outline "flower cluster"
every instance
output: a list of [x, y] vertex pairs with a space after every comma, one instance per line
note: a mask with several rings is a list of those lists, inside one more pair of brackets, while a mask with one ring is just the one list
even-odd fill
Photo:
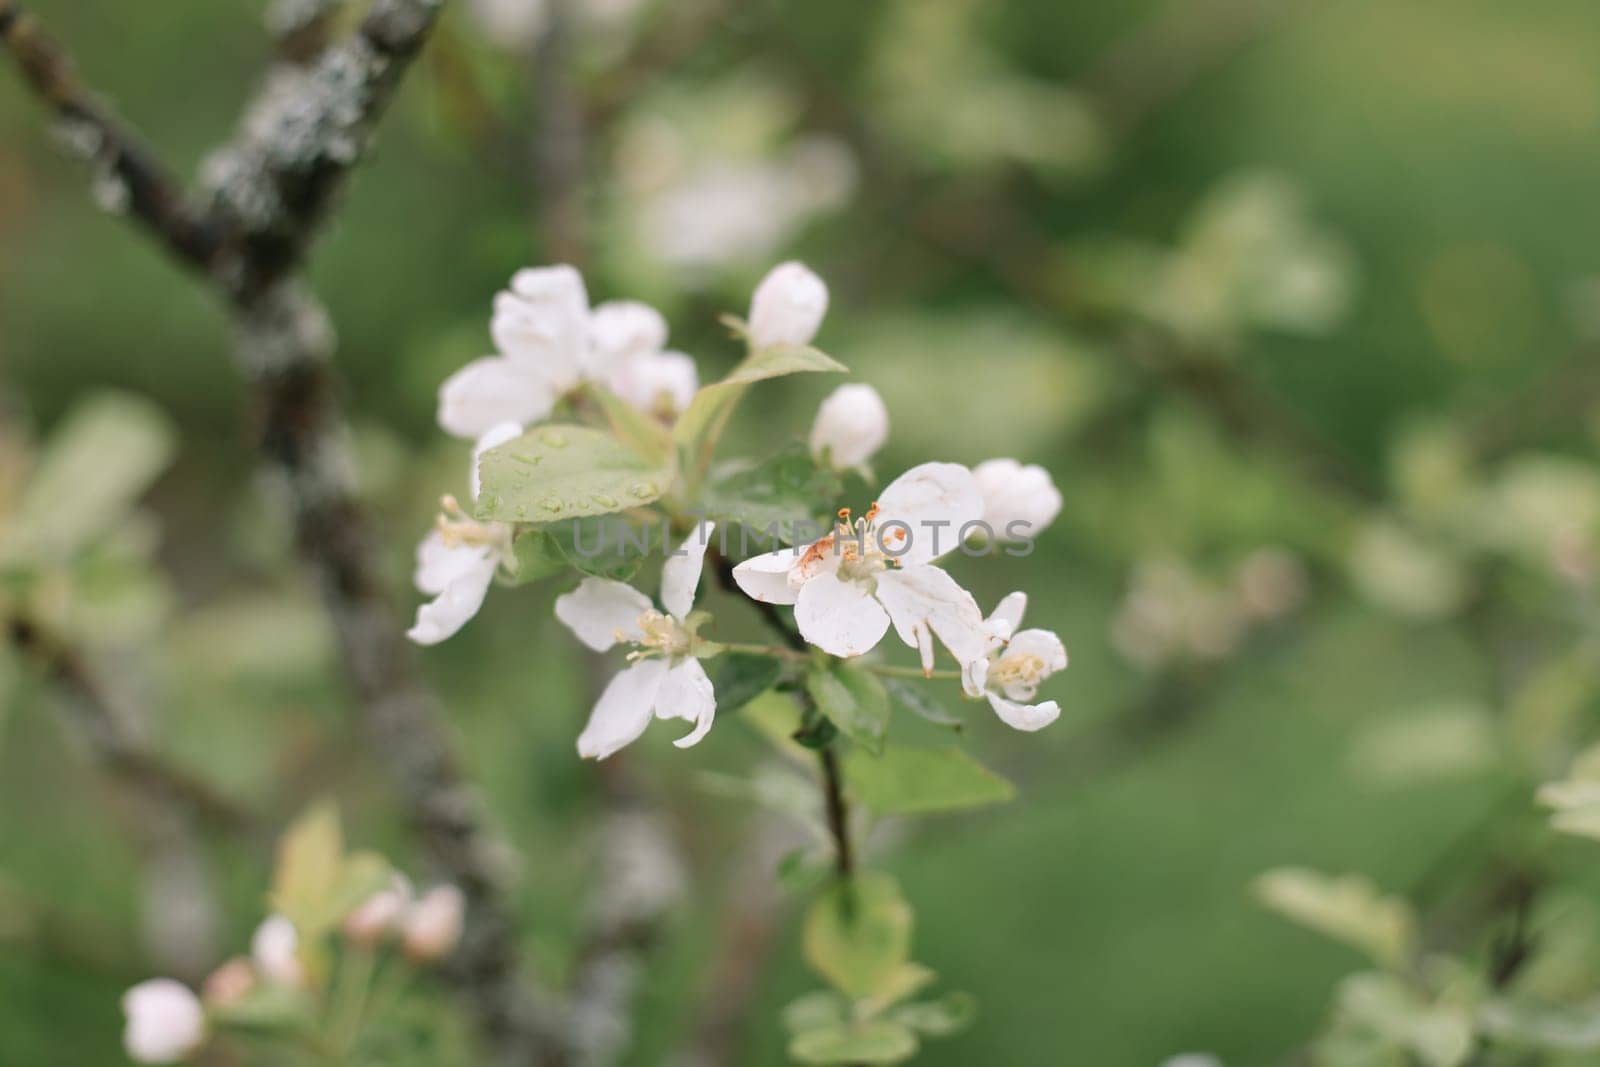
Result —
[[[596, 653], [626, 645], [629, 663], [605, 688], [577, 742], [581, 756], [602, 759], [638, 738], [653, 719], [682, 719], [694, 725], [678, 746], [697, 744], [715, 722], [716, 694], [703, 662], [734, 647], [700, 635], [711, 615], [695, 609], [695, 593], [717, 530], [751, 523], [723, 491], [700, 495], [720, 471], [692, 458], [707, 455], [737, 398], [750, 383], [796, 371], [843, 369], [811, 346], [830, 305], [826, 283], [799, 262], [774, 267], [755, 289], [747, 320], [728, 320], [749, 349], [746, 361], [725, 380], [700, 389], [693, 359], [665, 349], [668, 327], [657, 311], [634, 301], [609, 301], [591, 309], [582, 277], [567, 266], [522, 270], [496, 301], [491, 327], [498, 354], [471, 363], [443, 383], [438, 421], [449, 433], [476, 439], [470, 483], [477, 502], [485, 456], [512, 456], [524, 439], [566, 442], [565, 426], [527, 434], [528, 426], [569, 415], [578, 425], [597, 411], [645, 461], [662, 466], [671, 491], [636, 483], [632, 488], [658, 500], [651, 516], [688, 533], [662, 566], [660, 607], [625, 580], [592, 571], [556, 602], [556, 617]], [[1019, 629], [1026, 596], [1010, 595], [989, 616], [940, 562], [958, 549], [983, 556], [1002, 544], [1028, 543], [1061, 512], [1062, 498], [1046, 470], [1010, 459], [994, 459], [972, 468], [949, 462], [920, 463], [891, 481], [862, 512], [840, 507], [819, 537], [750, 557], [730, 569], [734, 585], [758, 603], [793, 607], [795, 628], [806, 643], [829, 656], [849, 661], [873, 653], [890, 630], [919, 656], [923, 674], [933, 678], [940, 647], [954, 660], [965, 697], [987, 700], [1001, 720], [1020, 730], [1038, 730], [1060, 715], [1055, 701], [1035, 702], [1041, 682], [1068, 664], [1063, 642], [1049, 630]], [[410, 637], [428, 645], [449, 637], [475, 614], [496, 574], [516, 571], [518, 538], [543, 534], [537, 523], [507, 523], [502, 491], [536, 493], [553, 466], [544, 455], [516, 454], [533, 473], [482, 494], [498, 503], [471, 514], [447, 496], [442, 515], [419, 549], [416, 584], [434, 599], [421, 607]], [[889, 438], [889, 414], [875, 389], [860, 383], [840, 386], [821, 403], [805, 449], [816, 478], [812, 497], [794, 501], [803, 518], [834, 506], [847, 473], [871, 480], [870, 462]], [[600, 481], [577, 502], [583, 516], [625, 509]], [[765, 654], [796, 664], [793, 649], [768, 649]], [[777, 483], [762, 486], [763, 502], [782, 491]], [[620, 419], [614, 410], [619, 401], [637, 413]], [[538, 500], [566, 504], [547, 492]]]

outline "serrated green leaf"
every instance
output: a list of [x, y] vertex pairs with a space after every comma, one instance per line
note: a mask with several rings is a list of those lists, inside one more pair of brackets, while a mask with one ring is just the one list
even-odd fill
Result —
[[657, 464], [666, 464], [673, 446], [671, 433], [662, 423], [624, 401], [602, 385], [590, 382], [586, 388], [600, 406], [614, 435], [622, 442], [648, 461]]
[[52, 434], [0, 538], [0, 561], [29, 559], [45, 562], [68, 560], [117, 524], [169, 463], [176, 449], [176, 436], [167, 417], [156, 406], [130, 393], [101, 393], [78, 405]]
[[724, 714], [740, 709], [769, 689], [777, 682], [782, 672], [782, 663], [770, 657], [738, 652], [721, 654], [712, 660], [710, 674], [716, 695], [718, 712]]
[[479, 462], [481, 485], [474, 512], [482, 520], [544, 524], [586, 516], [608, 514], [651, 503], [669, 490], [674, 474], [668, 462], [651, 462], [605, 431], [574, 425], [545, 425], [484, 453]]
[[839, 991], [855, 999], [873, 997], [894, 985], [909, 958], [913, 920], [912, 911], [892, 876], [879, 872], [869, 872], [836, 882], [816, 900], [806, 916], [802, 937], [805, 956], [810, 965]]
[[922, 1035], [934, 1037], [949, 1036], [969, 1027], [976, 1017], [977, 1002], [969, 993], [955, 992], [936, 1000], [903, 1005], [894, 1009], [889, 1017]]
[[779, 544], [788, 545], [823, 534], [828, 526], [815, 520], [819, 509], [826, 513], [841, 489], [837, 474], [817, 466], [804, 445], [795, 445], [758, 464], [739, 464], [719, 469], [704, 488], [699, 503], [709, 517], [725, 524], [739, 524], [761, 535], [770, 530]]
[[925, 814], [966, 810], [1011, 801], [1015, 796], [1015, 787], [955, 746], [925, 748], [894, 745], [876, 756], [858, 749], [846, 754], [845, 772], [853, 797], [877, 814]]
[[893, 1064], [905, 1062], [916, 1054], [918, 1043], [914, 1033], [906, 1027], [890, 1020], [878, 1020], [849, 1026], [826, 1027], [807, 1031], [795, 1036], [789, 1046], [789, 1055], [802, 1064]]
[[507, 581], [512, 585], [526, 584], [566, 571], [569, 565], [556, 540], [547, 530], [540, 528], [520, 531], [513, 541], [513, 564]]
[[927, 721], [960, 733], [965, 727], [964, 720], [952, 714], [913, 683], [897, 678], [884, 678], [883, 684], [890, 697], [898, 704]]
[[849, 372], [847, 367], [816, 349], [804, 346], [785, 346], [779, 345], [753, 352], [722, 380], [702, 387], [676, 422], [673, 437], [681, 445], [693, 445], [715, 424], [726, 419], [748, 385], [764, 380], [796, 373], [821, 372]]
[[844, 734], [871, 753], [881, 753], [889, 716], [888, 695], [877, 677], [847, 663], [839, 663], [830, 667], [813, 670], [806, 678], [807, 690], [821, 712]]

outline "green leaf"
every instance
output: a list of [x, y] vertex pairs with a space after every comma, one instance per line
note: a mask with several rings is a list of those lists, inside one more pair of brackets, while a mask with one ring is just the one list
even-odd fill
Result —
[[1255, 882], [1255, 893], [1264, 905], [1295, 922], [1361, 950], [1386, 967], [1398, 968], [1414, 956], [1416, 941], [1416, 921], [1410, 905], [1398, 898], [1383, 896], [1369, 880], [1359, 876], [1332, 877], [1302, 868], [1280, 868], [1261, 875]]
[[528, 529], [519, 532], [512, 542], [514, 560], [509, 581], [512, 586], [526, 584], [566, 571], [569, 564], [554, 536], [545, 529]]
[[572, 425], [545, 425], [484, 453], [479, 462], [481, 489], [474, 508], [478, 518], [488, 521], [551, 523], [566, 519], [612, 513], [653, 502], [669, 489], [674, 475], [669, 462], [651, 462], [611, 435], [596, 429]]
[[874, 996], [861, 1002], [859, 1007], [862, 1017], [875, 1016], [890, 1007], [920, 992], [937, 980], [936, 972], [922, 964], [909, 962], [900, 967], [884, 984]]
[[786, 1029], [793, 1034], [815, 1029], [842, 1026], [848, 1022], [851, 1003], [837, 992], [823, 990], [805, 994], [788, 1004], [782, 1011], [781, 1018]]
[[777, 682], [782, 672], [782, 664], [776, 659], [766, 656], [736, 652], [719, 655], [711, 663], [710, 675], [716, 695], [718, 712], [724, 714], [740, 709], [769, 689]]
[[789, 546], [804, 538], [804, 525], [811, 524], [813, 538], [827, 531], [826, 524], [815, 522], [819, 503], [825, 507], [840, 493], [840, 482], [834, 473], [817, 466], [804, 445], [794, 445], [758, 464], [738, 464], [719, 469], [704, 489], [699, 503], [709, 517], [725, 524], [739, 524], [758, 534], [773, 529], [777, 543]]
[[883, 684], [890, 697], [901, 706], [929, 722], [959, 732], [965, 729], [964, 720], [952, 714], [913, 683], [897, 678], [884, 678]]
[[1480, 1021], [1485, 1032], [1499, 1042], [1519, 1047], [1575, 1052], [1600, 1050], [1600, 1016], [1593, 1004], [1577, 1005], [1546, 1004], [1524, 999], [1498, 998], [1484, 1003], [1480, 1011]]
[[586, 388], [599, 404], [615, 437], [647, 460], [659, 464], [667, 463], [672, 449], [671, 433], [662, 423], [624, 401], [599, 383], [589, 383]]
[[949, 1036], [969, 1027], [976, 1017], [977, 1002], [969, 993], [955, 992], [936, 1000], [903, 1005], [893, 1010], [889, 1017], [924, 1036], [937, 1037]]
[[806, 678], [807, 690], [823, 714], [847, 736], [870, 752], [881, 753], [889, 716], [888, 697], [883, 685], [874, 675], [846, 663], [838, 663], [829, 668], [813, 670]]
[[1010, 782], [986, 768], [956, 746], [925, 748], [895, 745], [875, 756], [858, 749], [845, 755], [845, 772], [853, 797], [877, 814], [922, 814], [966, 810], [1009, 801], [1015, 798], [1015, 788]]
[[46, 562], [69, 560], [96, 539], [115, 527], [167, 466], [176, 450], [176, 436], [166, 416], [157, 407], [130, 393], [101, 393], [78, 405], [52, 435], [0, 537], [0, 561], [30, 559]]
[[270, 899], [272, 909], [288, 918], [305, 939], [321, 926], [325, 903], [338, 881], [343, 857], [343, 836], [337, 809], [329, 800], [314, 805], [290, 826], [278, 843], [277, 859]]
[[836, 882], [815, 901], [806, 917], [802, 937], [804, 953], [812, 967], [842, 993], [855, 999], [869, 998], [893, 987], [908, 961], [913, 923], [912, 911], [892, 876], [879, 872], [869, 872]]
[[702, 387], [695, 395], [675, 425], [673, 437], [681, 445], [692, 445], [699, 441], [713, 425], [726, 419], [748, 385], [755, 382], [796, 373], [819, 372], [849, 372], [847, 367], [816, 349], [804, 346], [787, 346], [779, 345], [753, 352], [722, 380]]
[[905, 1062], [915, 1055], [919, 1044], [913, 1032], [899, 1023], [889, 1020], [879, 1020], [850, 1026], [825, 1027], [806, 1031], [794, 1037], [789, 1046], [789, 1055], [802, 1064], [892, 1064]]
[[650, 529], [642, 531], [617, 516], [592, 516], [552, 524], [544, 528], [563, 560], [580, 573], [627, 582], [642, 566], [652, 534]]
[[315, 1023], [315, 1003], [308, 993], [300, 989], [267, 982], [259, 982], [238, 999], [223, 1004], [207, 1006], [209, 1019], [222, 1026], [248, 1030], [293, 1030], [310, 1027]]

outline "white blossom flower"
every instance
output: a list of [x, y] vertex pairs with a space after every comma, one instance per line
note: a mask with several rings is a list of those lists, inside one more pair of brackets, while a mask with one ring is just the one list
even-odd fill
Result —
[[413, 892], [410, 882], [403, 875], [395, 874], [389, 886], [372, 895], [345, 918], [341, 928], [344, 936], [355, 943], [370, 946], [377, 944], [399, 929], [412, 906]]
[[271, 984], [293, 988], [303, 986], [307, 978], [298, 953], [299, 935], [292, 921], [280, 914], [269, 915], [258, 927], [251, 938], [251, 957], [260, 975]]
[[686, 408], [699, 387], [696, 365], [691, 357], [675, 350], [641, 354], [630, 358], [609, 376], [607, 383], [614, 393], [631, 406], [652, 415], [674, 418]]
[[1047, 471], [1038, 465], [1023, 465], [1014, 459], [1002, 458], [987, 461], [976, 466], [973, 472], [983, 498], [983, 521], [993, 538], [999, 541], [1021, 541], [1029, 539], [1049, 525], [1062, 509], [1063, 498]]
[[[692, 378], [693, 362], [680, 353], [662, 353], [669, 329], [658, 311], [638, 301], [605, 302], [591, 309], [581, 275], [573, 267], [561, 265], [521, 270], [495, 299], [491, 330], [498, 354], [472, 361], [447, 379], [440, 388], [438, 420], [443, 429], [458, 437], [477, 438], [501, 423], [525, 425], [548, 417], [557, 400], [588, 380], [616, 389], [618, 383], [670, 376], [672, 396], [677, 397], [686, 361]], [[642, 406], [653, 409], [659, 397], [650, 389]]]
[[826, 462], [834, 470], [862, 469], [887, 440], [889, 432], [889, 415], [882, 398], [872, 386], [864, 383], [852, 383], [838, 387], [820, 405], [810, 433], [809, 445], [812, 456], [820, 463]]
[[[433, 530], [419, 543], [414, 581], [419, 591], [435, 598], [419, 607], [414, 625], [406, 634], [412, 641], [424, 645], [438, 644], [460, 630], [480, 609], [498, 567], [512, 560], [513, 526], [499, 522], [479, 522], [471, 518], [451, 496], [442, 498], [442, 511]], [[478, 466], [483, 453], [520, 435], [522, 427], [516, 423], [504, 423], [490, 429], [475, 445], [471, 463], [470, 483], [474, 500], [480, 489]]]
[[999, 719], [1021, 731], [1036, 731], [1055, 721], [1060, 715], [1060, 707], [1054, 700], [1033, 704], [1040, 684], [1053, 674], [1068, 667], [1068, 656], [1061, 639], [1053, 632], [1041, 629], [1018, 630], [1027, 605], [1027, 596], [1021, 592], [1014, 592], [1003, 599], [986, 621], [993, 645], [988, 654], [963, 665], [963, 687], [970, 697], [986, 697]]
[[122, 1043], [131, 1060], [142, 1063], [163, 1064], [179, 1062], [199, 1047], [205, 1036], [204, 1010], [197, 996], [188, 987], [172, 979], [150, 979], [129, 989], [122, 998], [122, 1007], [127, 1020]]
[[744, 561], [733, 572], [742, 590], [757, 601], [794, 606], [796, 622], [804, 639], [832, 655], [856, 657], [876, 647], [892, 623], [901, 641], [918, 650], [925, 670], [933, 670], [935, 635], [963, 665], [986, 654], [989, 643], [981, 612], [971, 595], [931, 561], [957, 547], [960, 530], [981, 516], [982, 503], [971, 471], [954, 463], [926, 463], [908, 470], [888, 486], [865, 516], [851, 524], [849, 509], [842, 510], [836, 530], [804, 549], [783, 549]]
[[628, 658], [634, 662], [612, 679], [600, 696], [577, 743], [580, 756], [602, 760], [639, 738], [653, 718], [686, 720], [695, 724], [692, 731], [674, 742], [679, 748], [695, 745], [709, 732], [715, 717], [715, 694], [704, 668], [691, 651], [694, 635], [688, 619], [715, 524], [703, 522], [664, 563], [661, 581], [661, 601], [666, 613], [657, 610], [645, 594], [622, 582], [593, 577], [585, 578], [576, 590], [556, 599], [555, 615], [588, 647], [601, 653], [622, 642], [636, 646]]
[[788, 261], [774, 268], [760, 282], [753, 295], [748, 324], [750, 344], [757, 349], [778, 345], [808, 345], [817, 334], [828, 306], [829, 294], [825, 283], [814, 273], [798, 261]]
[[453, 951], [460, 940], [465, 914], [465, 896], [456, 886], [446, 885], [432, 888], [409, 908], [402, 923], [402, 942], [406, 954], [416, 961], [432, 961], [442, 959]]

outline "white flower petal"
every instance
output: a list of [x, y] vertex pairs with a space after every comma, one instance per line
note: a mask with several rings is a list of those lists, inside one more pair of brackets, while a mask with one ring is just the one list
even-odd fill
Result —
[[681, 622], [685, 619], [692, 609], [695, 592], [702, 574], [705, 555], [714, 535], [715, 523], [703, 520], [666, 561], [663, 566], [661, 582], [662, 602], [667, 611]]
[[123, 1045], [130, 1059], [142, 1063], [162, 1064], [179, 1062], [202, 1043], [205, 1027], [204, 1010], [197, 996], [186, 986], [172, 979], [158, 978], [142, 982], [129, 989], [122, 997], [122, 1008], [126, 1017]]
[[[430, 645], [440, 643], [461, 629], [480, 610], [499, 563], [491, 549], [482, 546], [472, 549], [448, 549], [452, 554], [463, 553], [450, 564], [459, 567], [441, 587], [436, 580], [443, 572], [435, 569], [427, 574], [429, 586], [439, 587], [434, 600], [419, 606], [413, 627], [407, 631], [407, 637], [417, 644]], [[425, 591], [423, 570], [420, 566], [417, 577], [419, 587]], [[467, 567], [467, 551], [475, 553]]]
[[626, 357], [607, 374], [607, 384], [616, 395], [630, 405], [646, 413], [676, 416], [688, 406], [699, 386], [696, 366], [692, 358], [682, 352], [655, 352]]
[[1053, 700], [1035, 705], [1024, 704], [1011, 701], [991, 691], [988, 695], [989, 703], [1000, 719], [1015, 729], [1028, 732], [1037, 731], [1055, 721], [1060, 715], [1059, 705]]
[[1002, 599], [988, 618], [987, 622], [992, 635], [1002, 641], [1009, 640], [1020, 625], [1026, 610], [1028, 599], [1026, 593], [1018, 590]]
[[957, 463], [924, 463], [907, 471], [887, 486], [878, 499], [879, 511], [877, 529], [890, 550], [898, 550], [901, 546], [887, 542], [893, 534], [886, 528], [888, 523], [904, 524], [908, 540], [896, 557], [907, 566], [928, 562], [957, 548], [962, 527], [982, 518], [982, 499], [970, 470]]
[[990, 661], [987, 657], [981, 657], [961, 666], [963, 692], [969, 697], [976, 698], [984, 695], [986, 687]]
[[786, 548], [750, 558], [734, 568], [734, 577], [741, 590], [755, 600], [778, 605], [791, 605], [797, 602], [798, 590], [789, 582], [789, 573], [800, 557], [794, 550]]
[[645, 659], [618, 673], [605, 688], [595, 705], [588, 722], [577, 741], [578, 752], [582, 758], [604, 759], [637, 739], [647, 727], [668, 671], [668, 664], [662, 659]]
[[756, 349], [781, 344], [808, 345], [816, 335], [828, 306], [828, 289], [820, 278], [799, 262], [791, 261], [778, 265], [764, 277], [753, 296], [748, 325], [751, 343]]
[[551, 410], [556, 395], [547, 383], [504, 357], [487, 357], [470, 362], [445, 380], [439, 389], [438, 424], [448, 433], [459, 438], [476, 439], [503, 423], [527, 424], [544, 418]]
[[800, 589], [795, 607], [796, 624], [808, 642], [835, 656], [850, 657], [861, 655], [875, 647], [889, 628], [889, 617], [872, 597], [869, 586], [863, 583], [840, 580], [834, 573], [822, 573], [808, 580]]
[[589, 352], [585, 376], [598, 380], [611, 373], [628, 359], [657, 353], [665, 346], [668, 335], [668, 325], [661, 313], [649, 305], [636, 301], [621, 300], [605, 302], [595, 307], [589, 318], [588, 334]]
[[862, 383], [841, 385], [823, 401], [818, 410], [809, 438], [810, 453], [820, 463], [825, 459], [834, 470], [846, 470], [862, 466], [885, 444], [889, 433], [889, 415], [882, 398], [872, 386]]
[[1052, 632], [1040, 629], [1028, 629], [1017, 634], [1001, 654], [999, 662], [1022, 658], [1036, 659], [1043, 667], [1036, 672], [1006, 683], [1003, 687], [1006, 696], [1013, 701], [1030, 701], [1037, 695], [1039, 683], [1056, 673], [1065, 669], [1068, 663], [1068, 656], [1061, 639]]
[[638, 642], [644, 637], [639, 625], [640, 616], [654, 607], [645, 594], [622, 582], [590, 576], [585, 578], [575, 590], [556, 598], [555, 614], [586, 646], [596, 651], [607, 651], [620, 640]]
[[974, 468], [973, 473], [983, 499], [984, 521], [997, 540], [1004, 541], [1022, 541], [1038, 535], [1056, 518], [1062, 508], [1063, 498], [1047, 471], [1038, 465], [1024, 466], [1014, 459], [1003, 458], [986, 461]]
[[282, 914], [271, 914], [259, 925], [251, 938], [251, 957], [258, 971], [268, 983], [290, 988], [297, 988], [305, 984], [306, 974], [299, 956], [299, 934], [293, 922]]
[[456, 580], [466, 575], [480, 572], [490, 554], [490, 548], [480, 545], [448, 545], [438, 529], [434, 529], [419, 543], [416, 555], [416, 565], [413, 576], [417, 589], [426, 595], [435, 596], [443, 592]]
[[704, 738], [713, 725], [716, 703], [712, 683], [699, 660], [691, 658], [671, 668], [667, 675], [655, 702], [655, 714], [661, 719], [682, 719], [695, 723], [694, 730], [673, 742], [681, 748], [691, 747]]
[[932, 566], [911, 566], [886, 572], [878, 576], [876, 596], [887, 610], [898, 634], [907, 645], [919, 649], [925, 669], [932, 669], [932, 646], [928, 636], [930, 631], [947, 647], [958, 663], [964, 666], [988, 655], [990, 644], [987, 628], [974, 598], [943, 570]]
[[478, 497], [481, 487], [479, 465], [482, 455], [492, 449], [521, 436], [524, 427], [518, 422], [510, 421], [493, 426], [475, 442], [471, 460], [470, 476], [471, 494], [474, 501]]
[[497, 294], [490, 331], [501, 354], [544, 379], [556, 393], [567, 391], [580, 381], [588, 355], [589, 302], [580, 273], [568, 265], [521, 270], [512, 278], [510, 290]]

